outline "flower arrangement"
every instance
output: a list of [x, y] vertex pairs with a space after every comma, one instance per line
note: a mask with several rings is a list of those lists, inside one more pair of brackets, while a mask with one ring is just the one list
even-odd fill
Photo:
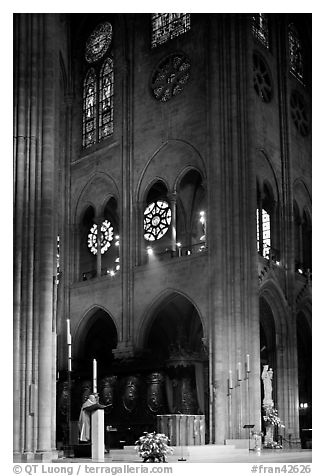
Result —
[[268, 424], [284, 428], [285, 427], [284, 425], [279, 418], [277, 409], [272, 406], [266, 406], [264, 407], [265, 411], [265, 415], [263, 417], [264, 421]]
[[152, 433], [146, 433], [138, 439], [135, 443], [135, 450], [138, 452], [139, 456], [143, 458], [144, 462], [149, 461], [153, 462], [156, 460], [159, 462], [166, 462], [166, 454], [174, 451], [168, 446], [169, 438], [164, 434], [154, 432]]
[[269, 441], [264, 444], [264, 448], [275, 449], [282, 449], [283, 447], [278, 442], [274, 441]]

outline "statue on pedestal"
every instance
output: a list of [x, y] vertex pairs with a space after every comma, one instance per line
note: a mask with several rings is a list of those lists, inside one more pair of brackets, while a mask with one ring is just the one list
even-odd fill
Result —
[[273, 406], [272, 391], [272, 387], [273, 371], [271, 367], [270, 370], [268, 365], [263, 365], [263, 370], [261, 376], [262, 381], [263, 379], [264, 389], [264, 393], [263, 406]]

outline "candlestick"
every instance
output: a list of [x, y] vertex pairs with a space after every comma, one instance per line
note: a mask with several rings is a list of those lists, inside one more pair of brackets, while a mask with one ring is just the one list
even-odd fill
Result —
[[70, 319], [65, 320], [67, 321], [67, 344], [70, 345], [71, 345], [71, 339], [70, 324]]
[[97, 393], [97, 363], [96, 359], [93, 359], [93, 392], [96, 393]]
[[230, 369], [229, 372], [229, 389], [232, 389], [233, 387], [232, 375], [232, 371]]
[[238, 381], [241, 381], [242, 379], [242, 371], [241, 364], [242, 363], [238, 362], [237, 371], [237, 377]]
[[250, 356], [248, 353], [246, 356], [246, 372], [249, 373], [250, 371]]

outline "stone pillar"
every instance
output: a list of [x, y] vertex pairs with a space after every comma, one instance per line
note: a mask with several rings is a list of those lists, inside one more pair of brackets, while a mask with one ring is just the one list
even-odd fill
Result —
[[170, 194], [169, 193], [168, 198], [170, 203], [171, 209], [171, 246], [173, 254], [175, 255], [176, 251], [177, 236], [176, 235], [177, 226], [176, 219], [176, 212], [177, 212], [176, 208], [177, 200], [176, 196], [176, 192], [174, 192]]
[[14, 452], [26, 459], [36, 453], [41, 460], [52, 457], [55, 444], [55, 428], [56, 424], [55, 405], [56, 363], [56, 317], [55, 296], [57, 216], [57, 137], [56, 94], [59, 75], [55, 41], [58, 16], [38, 14], [17, 14], [14, 19], [15, 50], [14, 79], [15, 190], [14, 277]]
[[96, 264], [96, 274], [97, 278], [101, 278], [101, 228], [103, 220], [103, 217], [96, 217], [95, 221], [97, 225], [97, 245]]
[[55, 90], [53, 86], [53, 82], [57, 76], [57, 66], [55, 45], [53, 41], [56, 34], [54, 17], [50, 15], [43, 15], [43, 22], [44, 26], [43, 37], [44, 58], [43, 63], [44, 68], [42, 130], [42, 142], [41, 153], [42, 157], [41, 170], [42, 183], [41, 188], [41, 207], [39, 232], [40, 246], [40, 267], [38, 287], [40, 307], [39, 312], [39, 334], [40, 338], [38, 359], [39, 363], [38, 386], [38, 440], [37, 453], [51, 454], [52, 446], [52, 434], [55, 430], [52, 418], [53, 367], [53, 354], [50, 350], [53, 344], [52, 333], [54, 329], [53, 302], [54, 270], [56, 265], [55, 248], [54, 244], [57, 234], [55, 227], [56, 222], [55, 205], [57, 198], [55, 193], [56, 180], [55, 176], [56, 170], [56, 119], [54, 114], [55, 106]]

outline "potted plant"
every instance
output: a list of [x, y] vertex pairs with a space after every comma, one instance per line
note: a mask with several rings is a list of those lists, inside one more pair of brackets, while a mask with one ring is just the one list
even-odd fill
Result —
[[138, 452], [139, 456], [143, 458], [143, 462], [166, 462], [166, 453], [172, 453], [172, 448], [168, 447], [169, 438], [164, 434], [154, 432], [150, 433], [145, 432], [135, 443], [135, 450]]

